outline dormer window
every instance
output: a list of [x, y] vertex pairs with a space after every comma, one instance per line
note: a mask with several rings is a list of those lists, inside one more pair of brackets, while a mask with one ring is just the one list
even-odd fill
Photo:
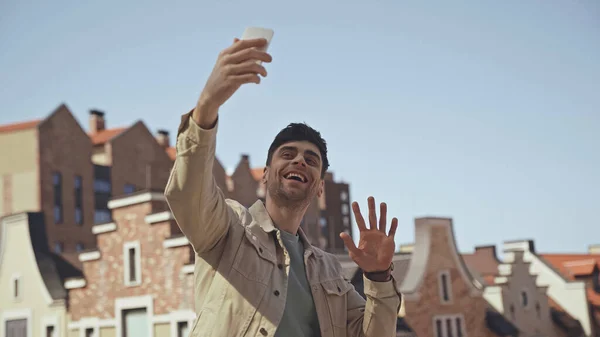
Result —
[[17, 301], [21, 299], [21, 290], [20, 275], [15, 274], [12, 278], [11, 285], [12, 290], [11, 293], [13, 300]]
[[528, 294], [526, 290], [522, 290], [520, 294], [520, 301], [523, 308], [528, 308], [529, 304]]
[[448, 270], [444, 270], [439, 273], [438, 279], [439, 293], [441, 303], [443, 304], [452, 303], [452, 291], [450, 273]]

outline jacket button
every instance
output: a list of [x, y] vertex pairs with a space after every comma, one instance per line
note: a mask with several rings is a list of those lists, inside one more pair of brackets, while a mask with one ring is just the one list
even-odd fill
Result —
[[267, 332], [263, 327], [262, 329], [261, 327], [260, 332], [263, 336], [267, 336]]
[[280, 292], [277, 290], [275, 290], [274, 293], [275, 296], [279, 296]]

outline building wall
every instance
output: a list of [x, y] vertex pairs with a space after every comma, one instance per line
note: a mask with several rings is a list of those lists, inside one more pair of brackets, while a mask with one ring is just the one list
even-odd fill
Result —
[[548, 287], [547, 294], [556, 302], [568, 313], [580, 322], [587, 336], [591, 336], [592, 332], [592, 323], [587, 301], [585, 283], [565, 280], [561, 275], [539, 257], [535, 252], [530, 241], [515, 241], [504, 243], [504, 252], [523, 252], [524, 261], [530, 263], [530, 273], [537, 276], [536, 285]]
[[[91, 141], [67, 107], [62, 105], [44, 121], [39, 126], [41, 200], [50, 248], [54, 249], [57, 243], [62, 243], [64, 255], [70, 262], [76, 265], [77, 244], [82, 244], [84, 249], [93, 248], [96, 244], [94, 236], [91, 231], [94, 213], [93, 166], [91, 161], [92, 147]], [[54, 216], [54, 205], [55, 201], [53, 181], [53, 173], [61, 173], [62, 222], [56, 223]], [[82, 186], [82, 208], [83, 224], [76, 224], [76, 217], [75, 178], [81, 176]]]
[[[142, 122], [138, 122], [131, 127], [114, 138], [110, 142], [110, 151], [112, 155], [112, 168], [111, 172], [112, 182], [112, 197], [123, 196], [126, 183], [135, 185], [137, 190], [149, 189], [160, 190], [164, 190], [172, 167], [172, 162], [163, 148], [158, 143], [154, 137]], [[149, 180], [150, 186], [147, 185]]]
[[325, 180], [325, 199], [326, 207], [322, 212], [322, 216], [327, 223], [328, 230], [326, 236], [328, 244], [326, 248], [330, 251], [341, 252], [345, 250], [345, 246], [342, 239], [338, 236], [342, 232], [346, 232], [351, 235], [352, 234], [351, 223], [351, 213], [349, 192], [349, 188], [348, 184], [335, 182], [331, 176], [331, 180]]
[[[151, 205], [159, 201], [135, 204], [113, 210], [114, 230], [98, 234], [98, 254], [91, 260], [83, 263], [83, 269], [87, 283], [84, 287], [70, 290], [69, 304], [74, 330], [82, 326], [76, 323], [82, 323], [91, 318], [106, 321], [104, 328], [114, 328], [114, 333], [120, 336], [123, 325], [119, 313], [115, 318], [115, 312], [128, 308], [147, 307], [149, 320], [152, 325], [151, 330], [155, 332], [154, 336], [170, 336], [164, 333], [166, 323], [169, 331], [173, 331], [174, 318], [173, 313], [182, 312], [187, 315], [193, 315], [194, 295], [193, 267], [188, 265], [193, 263], [190, 258], [193, 254], [190, 246], [185, 238], [173, 233], [174, 221], [164, 218], [159, 222], [147, 223], [146, 216], [154, 214], [154, 218], [168, 216], [169, 212], [164, 212], [164, 207], [157, 209]], [[130, 244], [139, 246], [139, 264], [137, 268], [140, 272], [141, 278], [139, 283], [128, 285], [126, 281], [127, 258], [128, 254], [126, 249]], [[184, 241], [173, 247], [165, 247], [165, 241], [169, 237], [171, 242]], [[150, 194], [142, 193], [122, 199], [129, 199]], [[112, 336], [113, 332], [108, 331], [100, 337]], [[112, 224], [103, 224], [95, 228], [111, 226]]]
[[[415, 284], [412, 280], [418, 280], [416, 290], [405, 295], [405, 305], [406, 319], [409, 325], [418, 336], [436, 336], [434, 321], [436, 317], [453, 317], [458, 316], [463, 318], [463, 336], [491, 337], [495, 336], [486, 326], [485, 315], [488, 304], [481, 294], [476, 294], [472, 285], [465, 281], [464, 272], [465, 267], [457, 262], [457, 258], [461, 259], [452, 244], [453, 240], [449, 235], [453, 232], [445, 226], [429, 226], [429, 230], [422, 231], [417, 227], [417, 236], [421, 236], [421, 239], [417, 238], [417, 242], [407, 277], [412, 279], [409, 283]], [[443, 303], [440, 288], [440, 276], [442, 271], [447, 272], [450, 289], [450, 299], [449, 303]], [[415, 253], [424, 258], [424, 265], [416, 265], [415, 260]], [[415, 271], [423, 267], [420, 272]], [[425, 243], [428, 247], [422, 247]]]
[[[32, 332], [31, 337], [46, 337], [43, 333], [47, 325], [54, 325], [57, 337], [66, 336], [66, 309], [64, 304], [54, 302], [47, 290], [39, 270], [31, 243], [30, 238], [29, 226], [26, 214], [19, 214], [3, 219], [2, 225], [4, 233], [0, 252], [0, 337], [6, 337], [5, 326], [7, 320], [27, 318], [27, 329]], [[18, 279], [18, 298], [14, 297], [14, 280]]]
[[537, 286], [535, 277], [529, 273], [530, 264], [523, 261], [522, 252], [508, 252], [505, 256], [505, 263], [512, 263], [508, 265], [501, 265], [500, 269], [504, 266], [510, 266], [510, 275], [508, 275], [506, 284], [503, 288], [503, 304], [505, 316], [511, 320], [520, 329], [522, 337], [534, 337], [542, 335], [546, 337], [556, 337], [555, 328], [552, 321], [548, 299], [546, 292], [546, 288]]
[[0, 216], [28, 211], [40, 211], [39, 181], [38, 158], [38, 139], [37, 128], [0, 133], [0, 177]]
[[249, 207], [258, 200], [257, 190], [258, 190], [259, 183], [253, 176], [251, 172], [248, 155], [243, 155], [235, 170], [231, 176], [234, 188], [231, 198], [237, 201], [246, 207]]

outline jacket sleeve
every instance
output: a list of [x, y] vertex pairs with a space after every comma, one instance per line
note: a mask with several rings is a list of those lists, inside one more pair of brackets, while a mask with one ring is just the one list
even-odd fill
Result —
[[215, 160], [216, 138], [218, 123], [211, 129], [202, 129], [191, 117], [191, 112], [182, 116], [182, 120], [178, 131], [176, 145], [177, 155], [165, 191], [165, 196], [170, 209], [178, 225], [191, 244], [193, 248], [198, 254], [206, 252], [214, 248], [227, 233], [234, 218], [234, 212], [227, 204], [223, 193], [217, 185], [213, 175], [213, 165]]
[[363, 276], [366, 301], [356, 290], [352, 290], [348, 295], [348, 324], [347, 331], [348, 337], [395, 337], [397, 321], [400, 309], [401, 299], [401, 295], [397, 289], [396, 283], [394, 279], [386, 282], [374, 282]]

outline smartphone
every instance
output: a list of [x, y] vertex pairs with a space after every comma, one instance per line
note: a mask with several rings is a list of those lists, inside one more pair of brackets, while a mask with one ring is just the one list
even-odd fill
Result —
[[274, 35], [274, 31], [271, 29], [259, 27], [247, 27], [242, 35], [241, 40], [252, 39], [263, 38], [267, 40], [267, 44], [260, 50], [266, 52]]

